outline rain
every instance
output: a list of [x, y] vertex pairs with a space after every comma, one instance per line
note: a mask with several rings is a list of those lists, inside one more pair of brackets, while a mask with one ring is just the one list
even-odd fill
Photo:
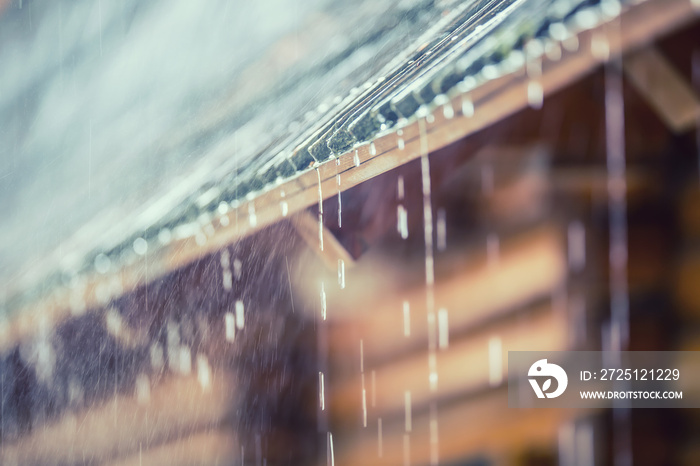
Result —
[[[700, 84], [698, 2], [689, 0], [312, 0], [214, 1], [203, 4], [186, 0], [0, 0], [0, 463], [10, 465], [228, 464], [233, 465], [564, 465], [696, 464], [700, 419], [690, 407], [700, 407], [700, 379], [692, 358], [700, 346]], [[601, 354], [601, 365], [618, 368], [636, 351], [659, 352], [678, 371], [686, 399], [667, 408], [640, 409], [632, 400], [614, 399], [606, 405], [542, 409], [533, 393], [522, 394], [510, 355], [530, 351]], [[539, 388], [550, 396], [551, 377]]]

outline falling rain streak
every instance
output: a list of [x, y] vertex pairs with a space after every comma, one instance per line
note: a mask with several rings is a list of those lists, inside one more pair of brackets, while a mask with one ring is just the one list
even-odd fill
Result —
[[285, 198], [286, 194], [284, 190], [281, 190], [280, 195], [282, 199], [280, 202], [280, 206], [283, 217], [287, 216], [289, 212], [289, 207], [288, 203]]
[[[696, 92], [700, 92], [700, 48], [696, 47], [691, 54], [691, 81]], [[697, 113], [696, 120], [695, 140], [696, 144], [697, 160], [698, 171], [700, 175], [700, 112]], [[700, 11], [700, 0], [692, 0], [695, 7]]]
[[318, 181], [318, 210], [319, 228], [318, 232], [320, 249], [322, 251], [324, 250], [323, 213], [323, 202], [322, 185], [319, 168], [316, 168], [316, 170]]
[[541, 42], [536, 40], [528, 42], [526, 49], [526, 54], [527, 58], [526, 67], [526, 72], [529, 80], [527, 86], [527, 100], [531, 108], [538, 109], [542, 108], [544, 94], [542, 86], [539, 81], [542, 74], [542, 63], [541, 56], [543, 52]]
[[447, 309], [441, 308], [438, 312], [438, 345], [440, 349], [446, 349], [449, 344], [449, 331], [448, 314]]
[[[434, 395], [437, 390], [438, 375], [437, 370], [435, 321], [434, 272], [433, 227], [433, 217], [432, 212], [430, 167], [426, 126], [425, 119], [418, 120], [419, 128], [421, 171], [423, 202], [424, 226], [425, 260], [426, 303], [428, 323], [428, 348], [429, 352], [428, 363], [428, 377], [431, 391]], [[433, 400], [430, 411], [430, 451], [431, 465], [438, 465], [437, 412], [437, 406]]]
[[338, 228], [342, 228], [342, 209], [341, 186], [341, 176], [338, 172], [340, 163], [339, 157], [336, 161], [336, 180], [337, 188], [338, 210]]
[[221, 251], [220, 261], [222, 269], [222, 282], [224, 290], [229, 291], [232, 289], [233, 279], [233, 275], [230, 268], [230, 255], [228, 250], [226, 249]]
[[225, 323], [225, 336], [227, 341], [232, 342], [235, 340], [236, 327], [236, 323], [234, 314], [230, 312], [227, 312], [224, 317]]
[[327, 462], [327, 466], [334, 466], [334, 451], [333, 438], [332, 433], [328, 432], [327, 437], [328, 451]]
[[208, 361], [207, 357], [203, 354], [199, 354], [197, 357], [197, 378], [199, 383], [201, 387], [205, 392], [209, 391], [211, 384], [211, 368]]
[[327, 302], [325, 288], [324, 282], [322, 280], [321, 285], [320, 292], [321, 310], [322, 320], [326, 321], [327, 313]]
[[[623, 85], [621, 55], [617, 54], [610, 60], [609, 38], [601, 33], [593, 37], [591, 45], [592, 53], [596, 54], [597, 49], [604, 49], [608, 54], [599, 58], [606, 61], [604, 68], [605, 137], [606, 141], [607, 181], [609, 233], [609, 278], [610, 300], [610, 323], [607, 333], [607, 342], [602, 342], [613, 355], [627, 349], [629, 338], [629, 302], [627, 268], [628, 264], [626, 182], [625, 131]], [[613, 421], [615, 429], [613, 436], [614, 462], [615, 466], [628, 466], [633, 464], [632, 449], [631, 416], [628, 405], [616, 403], [618, 409], [613, 409]], [[610, 33], [619, 37], [621, 33], [621, 26], [618, 18], [611, 26]]]
[[320, 408], [323, 412], [325, 409], [325, 390], [324, 373], [319, 371], [318, 376], [319, 374], [319, 402]]
[[338, 283], [341, 289], [345, 289], [345, 261], [342, 259], [338, 259]]
[[403, 301], [403, 321], [404, 337], [410, 337], [411, 331], [410, 305], [408, 301]]
[[503, 358], [502, 341], [500, 337], [494, 336], [489, 339], [488, 346], [489, 368], [489, 382], [491, 386], [497, 386], [501, 384], [503, 379]]
[[[276, 138], [276, 134], [253, 134], [261, 120], [257, 114], [249, 114], [257, 105], [250, 105], [247, 98], [242, 129], [237, 120], [221, 113], [235, 110], [241, 99], [229, 99], [210, 118], [198, 118], [199, 98], [186, 115], [172, 111], [183, 118], [183, 131], [166, 133], [177, 137], [148, 141], [155, 156], [166, 150], [169, 159], [174, 147], [183, 147], [189, 159], [192, 151], [217, 157], [202, 161], [203, 168], [220, 166], [210, 162], [222, 162], [219, 173], [205, 174], [200, 181], [176, 174], [155, 184], [162, 190], [183, 181], [163, 218], [152, 218], [146, 204], [133, 232], [129, 228], [121, 243], [112, 245], [112, 238], [97, 241], [100, 247], [84, 246], [89, 254], [69, 252], [68, 263], [55, 277], [57, 283], [71, 284], [65, 295], [70, 322], [45, 324], [59, 330], [53, 333], [39, 329], [31, 350], [37, 353], [28, 374], [38, 380], [56, 380], [56, 389], [66, 389], [58, 395], [73, 407], [84, 409], [92, 417], [101, 406], [88, 404], [93, 389], [86, 380], [95, 372], [100, 389], [104, 388], [114, 399], [109, 398], [108, 418], [114, 413], [114, 424], [123, 430], [129, 426], [123, 422], [125, 409], [137, 402], [141, 411], [162, 405], [162, 387], [157, 384], [171, 375], [174, 386], [187, 388], [184, 406], [165, 406], [183, 417], [181, 438], [178, 433], [146, 432], [149, 437], [128, 442], [133, 454], [138, 443], [140, 462], [150, 457], [148, 438], [189, 441], [185, 435], [197, 434], [185, 424], [187, 415], [195, 416], [196, 425], [211, 425], [206, 434], [221, 434], [217, 429], [236, 431], [240, 463], [262, 465], [277, 463], [270, 455], [278, 438], [271, 429], [311, 425], [310, 435], [314, 463], [321, 463], [325, 455], [328, 466], [334, 466], [334, 440], [339, 443], [339, 464], [364, 464], [354, 456], [355, 439], [345, 437], [352, 429], [359, 431], [362, 449], [356, 454], [374, 457], [374, 423], [376, 422], [377, 456], [383, 461], [369, 459], [367, 462], [399, 463], [403, 452], [403, 464], [438, 464], [439, 455], [455, 455], [450, 460], [467, 462], [474, 459], [474, 451], [458, 450], [450, 421], [474, 410], [485, 410], [495, 394], [504, 394], [507, 343], [524, 336], [522, 341], [590, 347], [601, 342], [595, 335], [588, 341], [607, 309], [601, 310], [598, 301], [585, 294], [590, 276], [604, 276], [596, 268], [601, 250], [610, 254], [606, 265], [610, 315], [602, 334], [602, 348], [613, 353], [627, 350], [630, 339], [630, 289], [635, 289], [636, 272], [628, 261], [628, 229], [636, 235], [627, 222], [627, 164], [625, 151], [625, 124], [630, 135], [639, 128], [633, 125], [634, 114], [626, 124], [624, 120], [623, 81], [617, 54], [618, 41], [605, 34], [615, 33], [605, 9], [622, 8], [626, 12], [638, 4], [660, 3], [659, 0], [620, 2], [618, 0], [550, 2], [562, 11], [541, 13], [554, 22], [517, 38], [495, 28], [491, 36], [474, 40], [476, 52], [471, 52], [472, 42], [459, 42], [459, 54], [470, 52], [454, 61], [431, 41], [406, 43], [422, 43], [419, 59], [394, 72], [373, 53], [373, 44], [362, 43], [363, 53], [349, 53], [356, 62], [366, 55], [375, 60], [368, 72], [387, 69], [385, 88], [363, 88], [361, 84], [342, 81], [340, 87], [332, 85], [337, 73], [317, 59], [328, 54], [319, 52], [311, 69], [329, 72], [327, 76], [314, 77], [303, 68], [303, 56], [294, 57], [294, 75], [313, 81], [303, 85], [315, 92], [293, 94], [293, 100], [315, 109], [309, 113], [286, 109], [286, 97], [280, 93], [293, 87], [286, 82], [272, 89], [276, 108], [263, 115], [266, 129], [286, 128], [289, 122], [267, 121], [267, 118], [300, 116], [290, 127], [290, 138]], [[567, 135], [578, 149], [578, 142], [589, 136], [587, 124], [573, 118], [565, 108], [550, 119], [548, 112], [534, 112], [523, 107], [542, 109], [551, 75], [543, 75], [543, 60], [561, 61], [544, 71], [563, 69], [584, 54], [581, 66], [592, 61], [589, 52], [604, 65], [604, 124], [607, 171], [605, 174], [609, 243], [601, 242], [594, 227], [599, 223], [599, 171], [595, 172], [596, 186], [587, 189], [577, 214], [596, 209], [593, 222], [586, 216], [566, 218], [562, 224], [559, 213], [572, 211], [561, 209], [553, 193], [566, 192], [567, 202], [585, 190], [560, 182], [580, 166], [558, 165], [568, 155], [557, 152], [551, 165], [549, 159], [530, 163], [526, 156], [509, 165], [509, 152], [503, 148], [525, 152], [524, 139], [517, 128], [515, 142], [500, 136], [512, 131], [480, 130], [485, 124], [496, 127], [499, 112], [507, 113], [507, 123], [536, 115], [530, 123], [538, 128], [546, 127], [562, 113], [567, 126], [552, 132]], [[592, 465], [599, 452], [598, 414], [591, 418], [578, 416], [548, 424], [549, 434], [556, 432], [557, 450], [547, 452], [563, 463]], [[64, 349], [57, 344], [61, 332], [74, 335], [73, 320], [95, 324], [108, 338], [92, 338], [113, 353], [105, 360], [86, 358], [89, 370], [99, 369], [79, 376], [52, 373], [59, 369], [53, 358]], [[94, 200], [92, 185], [101, 187], [106, 176], [96, 172], [98, 158], [105, 151], [104, 116], [89, 109], [84, 112], [89, 125], [77, 124], [81, 139], [77, 157], [87, 166], [77, 171], [81, 177], [87, 167], [87, 198]], [[57, 6], [57, 88], [68, 95], [80, 84], [71, 61], [79, 60], [67, 27], [75, 19], [61, 17], [67, 3]], [[632, 465], [630, 417], [623, 404], [614, 405], [611, 441], [604, 440], [604, 455], [613, 454], [616, 466]], [[472, 10], [457, 11], [462, 5], [440, 6], [434, 17], [436, 31], [442, 21], [451, 28], [439, 41], [440, 48], [452, 38], [462, 40], [461, 34], [490, 30], [479, 22], [483, 18], [472, 16]], [[92, 4], [91, 52], [102, 54], [104, 33], [104, 58], [96, 61], [106, 61], [115, 50], [108, 16], [113, 8], [101, 0]], [[455, 367], [471, 357], [470, 346], [476, 342], [488, 365], [479, 370], [480, 381], [455, 379]], [[316, 246], [315, 218], [302, 236], [292, 233], [290, 220], [280, 220], [304, 209], [311, 213], [318, 194], [318, 247]], [[499, 79], [492, 86], [481, 87], [482, 78], [497, 77], [508, 67], [501, 54], [520, 55], [513, 81]], [[229, 150], [229, 139], [215, 152], [206, 147], [209, 138], [225, 133], [245, 139], [240, 146], [250, 147], [250, 153], [240, 148]], [[421, 16], [430, 16], [432, 2], [402, 5], [400, 18], [408, 15], [402, 7], [410, 8], [413, 27], [423, 26]], [[299, 276], [292, 283], [288, 261], [286, 283], [278, 283], [272, 280], [278, 270], [275, 254], [290, 260], [300, 259], [292, 270]], [[605, 29], [591, 23], [581, 43], [569, 26], [602, 13]], [[502, 424], [484, 427], [480, 433], [488, 442], [476, 446], [482, 449], [503, 439]], [[489, 22], [499, 15], [498, 2], [465, 2], [471, 8], [471, 3], [477, 3]], [[335, 235], [335, 214], [324, 219], [324, 195], [331, 201], [337, 195], [337, 228], [343, 230]], [[538, 1], [506, 1], [503, 5], [524, 5], [503, 24], [509, 26], [519, 24], [518, 14]], [[350, 96], [338, 95], [336, 101], [318, 93], [326, 88], [346, 89], [356, 84]], [[43, 419], [34, 419], [34, 405], [28, 408], [28, 431], [40, 435]], [[225, 96], [230, 95], [210, 75], [201, 75], [202, 85]], [[524, 430], [523, 445], [542, 434], [529, 424], [507, 426]], [[24, 333], [23, 322], [7, 324], [0, 318], [0, 334]], [[692, 53], [692, 81], [700, 88], [700, 52]], [[162, 123], [151, 117], [169, 116], [157, 106], [141, 112], [140, 119]], [[297, 442], [305, 448], [307, 431], [285, 437], [284, 448]], [[486, 50], [490, 40], [515, 40], [507, 50]], [[223, 398], [224, 405], [216, 408], [220, 393], [231, 394], [230, 378], [235, 386], [235, 403], [242, 402], [240, 407]], [[486, 146], [485, 154], [495, 158], [468, 160], [465, 152]], [[16, 374], [19, 362], [10, 359], [6, 366], [0, 366], [4, 385], [6, 374]], [[286, 382], [303, 383], [303, 401], [286, 397], [299, 387]], [[540, 235], [541, 231], [552, 235], [542, 242], [531, 243], [520, 237]], [[700, 115], [696, 131], [698, 178], [700, 178]], [[586, 151], [580, 160], [593, 161], [588, 151], [597, 146], [597, 138], [581, 150]], [[165, 174], [180, 165], [177, 160], [162, 160]], [[144, 264], [150, 264], [159, 273], [155, 278], [142, 273]], [[392, 195], [393, 186], [381, 186], [398, 173], [395, 200]], [[350, 185], [384, 172], [361, 187], [345, 190]], [[146, 307], [132, 309], [126, 307], [146, 296]], [[313, 79], [330, 79], [327, 86], [315, 90]], [[354, 258], [348, 263], [338, 257], [348, 257], [339, 245], [350, 249]], [[327, 305], [335, 303], [332, 322], [327, 322]], [[240, 251], [247, 265], [243, 279], [242, 264], [233, 251]], [[6, 312], [4, 292], [0, 290], [0, 314]], [[350, 268], [349, 292], [337, 293], [346, 288], [346, 265]], [[464, 290], [478, 289], [472, 296], [460, 296], [460, 284]], [[310, 413], [310, 422], [296, 411], [297, 405]], [[559, 326], [576, 337], [563, 341]], [[201, 403], [205, 410], [197, 409], [201, 393], [212, 395]], [[420, 214], [422, 212], [424, 244], [420, 244]], [[138, 268], [138, 280], [123, 276]], [[15, 431], [7, 435], [12, 449], [17, 435]], [[329, 57], [335, 65], [346, 65], [340, 57]], [[132, 354], [144, 355], [128, 368]], [[276, 160], [255, 159], [259, 155], [267, 158], [268, 149]], [[284, 419], [275, 418], [278, 405], [282, 408]], [[421, 191], [417, 190], [417, 172], [420, 165]], [[233, 156], [245, 163], [233, 169]], [[528, 20], [535, 20], [536, 12], [525, 11]], [[441, 155], [428, 153], [447, 143], [450, 145], [440, 149]], [[396, 232], [390, 216], [396, 208]], [[242, 237], [257, 230], [254, 241]], [[475, 118], [475, 104], [485, 118]], [[357, 373], [357, 343], [359, 339], [359, 378]], [[314, 168], [318, 183], [316, 194], [312, 172]], [[382, 12], [389, 21], [395, 11]], [[130, 281], [139, 281], [137, 290], [131, 288]], [[306, 270], [323, 265], [330, 270]], [[520, 451], [509, 452], [507, 458], [515, 458]], [[419, 290], [412, 281], [418, 272]], [[243, 433], [235, 421], [250, 429]], [[192, 101], [186, 94], [175, 100]], [[91, 358], [98, 356], [96, 351], [85, 352]], [[344, 108], [349, 101], [360, 107]], [[134, 159], [142, 152], [128, 151]], [[377, 197], [383, 204], [369, 205]], [[127, 93], [117, 100], [130, 101]], [[362, 413], [358, 412], [358, 387]], [[519, 108], [510, 108], [510, 97]], [[15, 355], [23, 358], [21, 345]], [[329, 160], [335, 157], [335, 173]], [[226, 415], [225, 425], [220, 423], [222, 413]], [[220, 461], [230, 462], [232, 458], [222, 456]], [[688, 0], [693, 5], [700, 5], [700, 0]], [[73, 275], [88, 270], [89, 276]], [[19, 384], [11, 388], [15, 393], [22, 387]], [[20, 438], [18, 443], [37, 443]], [[320, 299], [320, 322], [316, 299]], [[442, 82], [427, 82], [437, 76]], [[417, 102], [418, 111], [408, 111]], [[468, 17], [464, 25], [458, 23], [463, 17]], [[510, 283], [506, 291], [500, 282]], [[91, 460], [105, 460], [95, 454]], [[634, 160], [632, 145], [627, 149]], [[187, 203], [196, 199], [196, 208]], [[268, 239], [275, 244], [266, 249]], [[425, 302], [421, 293], [425, 282]], [[354, 154], [344, 152], [353, 146]], [[130, 403], [123, 403], [124, 397], [130, 397]], [[376, 43], [387, 44], [383, 37]], [[351, 220], [361, 218], [357, 226]], [[234, 43], [233, 41], [214, 41], [219, 43]], [[518, 49], [524, 44], [524, 55]], [[159, 260], [169, 261], [164, 267]], [[330, 284], [326, 295], [325, 282]], [[369, 22], [367, 28], [377, 29]], [[228, 76], [222, 82], [231, 82]]]
[[397, 206], [397, 230], [403, 240], [408, 238], [408, 222], [407, 211], [402, 202], [404, 199], [404, 179], [401, 175], [398, 177], [397, 188], [397, 195], [399, 202]]
[[440, 208], [442, 209], [438, 209], [437, 216], [436, 234], [437, 238], [437, 247], [438, 251], [443, 251], [447, 248], [446, 227], [446, 216], [445, 209]]
[[257, 218], [255, 210], [255, 206], [253, 201], [252, 201], [248, 204], [249, 224], [251, 228], [255, 228], [257, 225]]
[[236, 328], [239, 330], [243, 329], [245, 321], [244, 314], [244, 306], [242, 301], [237, 300], [235, 304], [235, 312]]
[[376, 371], [372, 369], [371, 374], [371, 405], [373, 408], [376, 407]]
[[466, 117], [472, 117], [474, 114], [475, 108], [472, 99], [468, 96], [463, 96], [462, 99], [462, 103], [461, 108], [462, 114]]

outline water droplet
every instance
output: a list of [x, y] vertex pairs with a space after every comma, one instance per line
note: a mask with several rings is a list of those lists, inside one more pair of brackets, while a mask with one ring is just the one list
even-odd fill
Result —
[[179, 372], [184, 375], [189, 375], [191, 372], [191, 352], [188, 346], [182, 345], [179, 352]]
[[366, 394], [366, 390], [364, 386], [364, 373], [362, 376], [362, 399], [363, 421], [363, 427], [367, 427], [367, 405]]
[[172, 238], [172, 234], [170, 230], [168, 228], [164, 228], [159, 231], [158, 235], [158, 239], [161, 244], [166, 245], [170, 242]]
[[403, 318], [404, 336], [409, 338], [411, 331], [410, 306], [408, 301], [403, 301]]
[[438, 384], [438, 375], [437, 370], [436, 355], [434, 350], [429, 351], [429, 379], [430, 391], [433, 393], [437, 392]]
[[321, 292], [320, 290], [321, 308], [322, 318], [325, 322], [326, 318], [327, 307], [326, 300], [326, 296], [325, 287], [323, 282], [321, 282]]
[[604, 33], [596, 33], [591, 36], [591, 52], [594, 58], [600, 61], [604, 62], [609, 60], [610, 56], [610, 48], [608, 39]]
[[488, 350], [489, 358], [489, 382], [492, 387], [500, 385], [503, 379], [503, 366], [502, 343], [501, 339], [496, 336], [489, 338]]
[[533, 80], [528, 83], [527, 92], [528, 96], [528, 103], [532, 109], [540, 109], [543, 104], [543, 89], [540, 83]]
[[462, 114], [466, 117], [471, 117], [474, 115], [474, 111], [475, 111], [474, 105], [470, 97], [464, 96], [462, 99], [462, 109], [461, 107]]
[[371, 142], [370, 144], [369, 151], [370, 155], [373, 156], [377, 155], [376, 147], [374, 143], [375, 142]]
[[197, 375], [198, 381], [200, 385], [205, 392], [209, 391], [211, 387], [211, 369], [207, 357], [203, 354], [198, 354], [197, 359]]
[[153, 371], [158, 371], [162, 369], [164, 365], [164, 356], [163, 349], [161, 345], [157, 343], [153, 343], [150, 348], [150, 359], [151, 367], [155, 370]]
[[233, 263], [234, 267], [234, 277], [236, 280], [240, 280], [242, 275], [242, 265], [241, 261], [237, 258], [235, 258]]
[[97, 272], [101, 274], [105, 274], [110, 270], [111, 266], [111, 261], [105, 254], [101, 253], [96, 256], [94, 261], [94, 265]]
[[123, 326], [123, 322], [121, 316], [117, 310], [113, 308], [109, 308], [105, 315], [105, 322], [108, 333], [117, 338], [121, 336]]
[[141, 373], [137, 376], [135, 384], [135, 389], [137, 401], [140, 404], [147, 404], [150, 400], [150, 380], [146, 374]]
[[323, 412], [325, 409], [325, 389], [324, 376], [323, 372], [319, 372], [319, 398], [320, 408]]
[[397, 207], [397, 230], [403, 240], [408, 238], [408, 229], [407, 212], [405, 208], [401, 203]]
[[133, 249], [135, 253], [141, 256], [145, 255], [147, 251], [148, 247], [148, 245], [147, 241], [143, 238], [139, 237], [134, 240], [133, 245]]
[[437, 247], [438, 251], [444, 251], [446, 248], [446, 216], [445, 209], [441, 209], [438, 210], [436, 230], [437, 242]]
[[[337, 188], [338, 210], [338, 227], [342, 229], [342, 209], [341, 186], [341, 175], [337, 172], [336, 176]], [[339, 169], [340, 159], [336, 159], [336, 172]]]
[[447, 119], [452, 119], [454, 116], [454, 108], [453, 108], [451, 103], [446, 103], [443, 107], [443, 114], [446, 120]]
[[324, 250], [323, 225], [323, 202], [322, 185], [321, 181], [320, 172], [317, 167], [316, 171], [318, 180], [318, 208], [319, 230], [319, 240], [320, 250], [322, 251]]
[[224, 215], [228, 213], [229, 209], [229, 205], [227, 202], [223, 201], [221, 201], [218, 206], [217, 209], [217, 210], [220, 215]]
[[225, 269], [229, 269], [230, 265], [230, 254], [228, 250], [229, 249], [223, 249], [220, 254], [220, 261], [221, 267]]
[[[424, 120], [419, 120], [419, 127], [421, 158], [421, 170], [423, 201], [424, 225], [426, 277], [426, 286], [432, 289], [434, 282], [433, 237], [433, 222], [431, 198], [431, 190], [430, 167], [428, 148], [427, 135]], [[432, 312], [430, 303], [428, 306], [428, 314]], [[429, 292], [429, 296], [433, 293]]]
[[329, 452], [327, 460], [327, 466], [334, 466], [334, 453], [333, 438], [332, 433], [328, 432], [328, 452]]
[[440, 349], [446, 349], [449, 344], [449, 331], [448, 314], [447, 309], [441, 308], [438, 312], [438, 345]]
[[354, 156], [354, 161], [355, 167], [359, 167], [361, 163], [360, 161], [359, 154], [358, 150], [356, 148]]
[[338, 282], [341, 289], [345, 289], [345, 263], [343, 259], [339, 259], [338, 262]]
[[245, 321], [244, 320], [244, 305], [242, 301], [238, 300], [235, 303], [235, 309], [236, 327], [239, 329], [243, 329]]
[[257, 220], [254, 203], [252, 201], [248, 204], [249, 224], [251, 228], [255, 228], [257, 225]]
[[363, 341], [364, 340], [360, 339], [360, 369], [362, 374], [364, 371], [364, 358]]
[[236, 325], [235, 318], [234, 314], [230, 312], [227, 312], [224, 317], [225, 321], [225, 336], [227, 341], [232, 342], [235, 340]]

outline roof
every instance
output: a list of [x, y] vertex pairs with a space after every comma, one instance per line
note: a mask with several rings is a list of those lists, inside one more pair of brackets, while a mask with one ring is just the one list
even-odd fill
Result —
[[[0, 113], [3, 117], [6, 163], [2, 175], [4, 225], [0, 253], [8, 312], [57, 288], [74, 286], [86, 277], [107, 275], [127, 268], [145, 254], [152, 258], [172, 252], [174, 244], [192, 249], [183, 260], [169, 261], [153, 268], [154, 276], [298, 210], [323, 199], [322, 184], [386, 151], [386, 135], [403, 137], [413, 157], [432, 146], [418, 141], [420, 127], [432, 123], [436, 108], [448, 108], [463, 118], [473, 111], [475, 96], [490, 97], [489, 83], [502, 83], [506, 75], [522, 81], [539, 80], [537, 68], [527, 67], [554, 52], [577, 52], [577, 34], [616, 18], [631, 2], [583, 0], [511, 0], [362, 2], [355, 5], [331, 1], [307, 2], [291, 11], [282, 1], [271, 0], [229, 8], [226, 3], [197, 10], [188, 1], [143, 3], [132, 0], [120, 7], [82, 2], [25, 2], [21, 9], [10, 8], [0, 20], [0, 61], [18, 64], [0, 77]], [[489, 123], [489, 119], [452, 130], [447, 142]], [[377, 173], [345, 177], [343, 189]], [[275, 205], [274, 213], [261, 214], [261, 206]], [[237, 230], [217, 239], [218, 230]], [[585, 64], [590, 69], [600, 58], [596, 57]], [[443, 110], [442, 122], [453, 117]]]

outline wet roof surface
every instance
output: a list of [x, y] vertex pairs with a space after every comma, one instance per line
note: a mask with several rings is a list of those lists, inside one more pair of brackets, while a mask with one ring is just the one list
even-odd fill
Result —
[[144, 244], [157, 248], [177, 226], [198, 221], [224, 204], [231, 205], [271, 185], [343, 153], [423, 111], [429, 111], [440, 95], [465, 90], [523, 63], [522, 48], [529, 39], [566, 34], [566, 29], [606, 13], [596, 0], [514, 0], [349, 2], [267, 0], [260, 2], [217, 2], [201, 8], [186, 0], [141, 2], [35, 1], [12, 3], [0, 18], [0, 115], [0, 218], [0, 278], [7, 290], [49, 287], [44, 277], [62, 283], [81, 273], [118, 264]]

